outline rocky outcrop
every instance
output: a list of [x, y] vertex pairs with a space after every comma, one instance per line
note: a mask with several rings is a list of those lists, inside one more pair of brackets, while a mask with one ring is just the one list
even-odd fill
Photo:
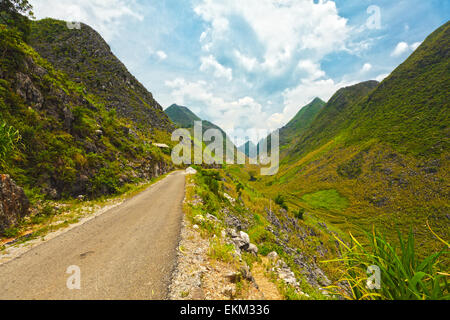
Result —
[[24, 192], [22, 188], [21, 188], [11, 179], [9, 175], [0, 174], [0, 233], [6, 229], [14, 225], [22, 218], [27, 215], [29, 208], [29, 201]]
[[237, 231], [231, 228], [228, 228], [226, 232], [229, 237], [231, 238], [231, 242], [235, 247], [238, 253], [242, 250], [252, 253], [256, 255], [257, 255], [258, 251], [258, 250], [257, 246], [251, 243], [248, 234], [242, 231], [236, 232]]

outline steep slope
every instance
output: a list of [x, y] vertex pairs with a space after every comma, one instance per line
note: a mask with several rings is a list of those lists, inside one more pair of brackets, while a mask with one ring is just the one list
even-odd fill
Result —
[[399, 151], [409, 153], [423, 157], [437, 157], [449, 150], [450, 114], [450, 22], [447, 22], [428, 37], [418, 49], [370, 94], [361, 106], [360, 116], [350, 128], [351, 133], [349, 139], [353, 142], [363, 139], [374, 138], [380, 141], [388, 143]]
[[299, 139], [305, 132], [310, 126], [320, 112], [324, 107], [327, 104], [319, 98], [315, 98], [312, 102], [305, 106], [300, 109], [299, 111], [290, 122], [280, 129], [279, 135], [280, 137], [280, 144], [281, 158], [283, 158], [291, 152], [292, 147], [296, 145]]
[[[374, 226], [382, 230], [392, 242], [396, 241], [396, 229], [406, 234], [411, 226], [417, 238], [419, 254], [425, 254], [442, 249], [442, 244], [426, 226], [430, 225], [433, 231], [443, 239], [448, 239], [449, 166], [450, 64], [449, 54], [450, 23], [446, 23], [427, 38], [419, 48], [382, 83], [367, 82], [339, 90], [320, 112], [310, 126], [300, 137], [296, 145], [284, 160], [277, 175], [272, 177], [260, 177], [252, 186], [272, 197], [283, 194], [290, 209], [305, 208], [309, 214], [358, 235]], [[245, 178], [249, 174], [242, 171], [241, 176]]]
[[305, 106], [300, 109], [299, 111], [290, 122], [280, 129], [280, 145], [283, 146], [292, 143], [293, 140], [300, 136], [306, 131], [317, 115], [324, 107], [327, 104], [319, 98], [315, 98], [312, 102]]
[[291, 149], [294, 156], [298, 156], [304, 154], [305, 152], [313, 150], [326, 142], [331, 138], [336, 136], [342, 130], [348, 127], [351, 122], [353, 117], [357, 116], [357, 110], [355, 110], [355, 104], [360, 100], [365, 98], [367, 94], [377, 87], [379, 83], [376, 81], [368, 81], [338, 90], [322, 108], [314, 120], [308, 128], [301, 130], [304, 132], [299, 134], [299, 138], [296, 145]]
[[68, 29], [66, 22], [49, 19], [45, 19], [32, 23], [31, 45], [41, 56], [47, 60], [57, 69], [69, 75], [73, 82], [83, 84], [89, 92], [101, 98], [107, 110], [115, 110], [119, 116], [130, 119], [141, 129], [158, 129], [168, 131], [172, 129], [172, 125], [159, 104], [141, 83], [132, 75], [128, 71], [121, 61], [116, 58], [109, 46], [97, 32], [85, 24], [81, 24], [81, 29]]
[[[170, 168], [170, 158], [157, 148], [152, 146], [152, 142], [159, 141], [170, 144], [170, 134], [162, 129], [172, 126], [167, 117], [155, 107], [148, 107], [142, 102], [141, 109], [130, 106], [131, 112], [128, 117], [126, 107], [115, 109], [104, 97], [109, 91], [128, 92], [129, 88], [124, 86], [118, 70], [118, 79], [111, 78], [109, 90], [97, 95], [99, 87], [91, 86], [92, 82], [85, 84], [81, 77], [74, 82], [70, 71], [70, 75], [62, 70], [71, 67], [63, 66], [64, 53], [55, 53], [55, 62], [62, 65], [56, 67], [42, 56], [23, 40], [23, 35], [4, 25], [0, 25], [0, 50], [2, 54], [0, 62], [0, 123], [4, 122], [19, 132], [21, 139], [15, 146], [15, 151], [8, 154], [0, 164], [0, 172], [10, 174], [18, 184], [24, 187], [29, 195], [58, 199], [82, 195], [92, 197], [119, 192], [126, 183], [136, 183], [164, 173]], [[64, 23], [47, 20], [42, 23], [33, 24], [34, 32], [38, 34], [41, 25], [47, 42], [55, 42], [44, 50], [50, 57], [53, 49], [59, 52], [60, 45], [56, 40], [67, 31], [62, 30]], [[66, 42], [67, 50], [75, 53], [66, 57], [73, 62], [90, 60], [95, 54], [96, 47], [89, 47], [79, 56], [78, 48], [73, 48]], [[141, 112], [149, 122], [139, 130], [134, 115]], [[84, 26], [85, 32], [91, 33], [90, 29]], [[91, 79], [95, 83], [95, 71]], [[153, 103], [148, 92], [149, 103]], [[32, 43], [37, 44], [36, 36]]]
[[363, 140], [374, 139], [380, 142], [387, 143], [401, 152], [427, 157], [436, 156], [449, 149], [449, 98], [450, 86], [449, 82], [450, 66], [449, 58], [450, 54], [450, 21], [430, 35], [418, 49], [402, 64], [378, 86], [374, 80], [339, 90], [330, 100], [311, 127], [302, 138], [296, 150], [312, 150], [311, 147], [317, 147], [338, 134], [351, 143], [356, 143]]

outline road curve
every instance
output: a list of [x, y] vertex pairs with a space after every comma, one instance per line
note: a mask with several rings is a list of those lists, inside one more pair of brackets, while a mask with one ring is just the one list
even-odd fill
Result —
[[[182, 202], [184, 197], [185, 177], [182, 172], [175, 172], [133, 198], [97, 217], [55, 238], [32, 249], [21, 256], [0, 266], [0, 299], [165, 299], [168, 291], [168, 287], [176, 259], [176, 252], [181, 228], [182, 214]], [[75, 274], [66, 273], [69, 266], [79, 266], [81, 289], [68, 289], [66, 281]]]

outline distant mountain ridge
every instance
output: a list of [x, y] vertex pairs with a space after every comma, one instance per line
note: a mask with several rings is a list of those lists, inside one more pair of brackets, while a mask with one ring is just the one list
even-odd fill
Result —
[[[248, 141], [239, 147], [238, 146], [238, 150], [246, 155], [247, 157], [252, 158], [250, 154], [250, 150], [254, 150], [256, 151], [252, 151], [257, 153], [258, 151], [259, 150], [257, 145], [255, 145], [252, 141]], [[256, 154], [252, 155], [255, 157], [258, 155]]]
[[[280, 129], [280, 149], [286, 149], [293, 145], [298, 139], [308, 128], [326, 104], [324, 101], [319, 98], [315, 98], [314, 100], [307, 105], [301, 108], [298, 112], [285, 126]], [[288, 151], [282, 151], [283, 155]]]
[[188, 107], [182, 106], [175, 104], [173, 104], [166, 109], [165, 108], [165, 112], [168, 116], [177, 126], [181, 128], [190, 129], [193, 135], [194, 121], [202, 121], [202, 128], [203, 134], [210, 129], [216, 129], [220, 131], [224, 139], [224, 160], [226, 157], [227, 149], [230, 144], [234, 150], [235, 157], [237, 155], [238, 149], [230, 139], [224, 130], [210, 121], [203, 120], [191, 111]]
[[203, 132], [209, 129], [217, 129], [222, 132], [222, 134], [226, 135], [225, 131], [218, 126], [211, 122], [207, 120], [203, 120], [193, 113], [189, 108], [184, 106], [180, 106], [176, 104], [173, 104], [164, 111], [168, 116], [175, 124], [181, 128], [185, 128], [190, 129], [194, 127], [194, 121], [202, 121]]

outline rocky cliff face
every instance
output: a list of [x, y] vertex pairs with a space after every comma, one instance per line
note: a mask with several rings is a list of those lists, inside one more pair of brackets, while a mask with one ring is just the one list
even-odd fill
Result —
[[128, 71], [124, 65], [111, 51], [110, 47], [98, 33], [87, 25], [81, 23], [81, 29], [68, 29], [65, 22], [47, 19], [33, 23], [31, 39], [31, 44], [41, 56], [49, 61], [53, 66], [69, 75], [72, 81], [84, 84], [89, 92], [101, 97], [107, 110], [116, 110], [119, 116], [130, 119], [139, 126], [148, 129], [173, 130], [173, 125], [151, 93]]
[[29, 206], [29, 202], [22, 188], [18, 187], [15, 182], [11, 179], [9, 175], [0, 174], [0, 233], [15, 224], [28, 213]]

